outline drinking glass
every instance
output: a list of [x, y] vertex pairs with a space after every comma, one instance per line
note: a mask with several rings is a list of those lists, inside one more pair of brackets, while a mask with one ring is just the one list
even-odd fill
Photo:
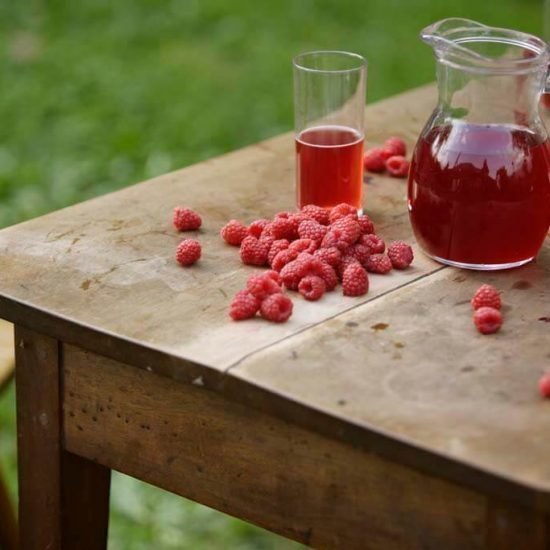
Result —
[[367, 70], [366, 60], [358, 54], [339, 51], [315, 51], [301, 54], [294, 58], [294, 95], [296, 162], [296, 194], [298, 208], [311, 203], [328, 209], [340, 203], [347, 203], [357, 208], [358, 212], [362, 211], [364, 122], [365, 93]]

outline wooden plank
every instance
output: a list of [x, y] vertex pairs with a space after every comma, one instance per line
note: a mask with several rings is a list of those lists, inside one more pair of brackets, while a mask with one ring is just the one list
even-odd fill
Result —
[[[15, 328], [16, 352], [18, 447], [20, 544], [21, 550], [71, 548], [101, 549], [106, 547], [106, 524], [108, 505], [108, 476], [104, 467], [96, 466], [81, 458], [71, 456], [61, 448], [61, 404], [58, 341], [20, 327]], [[84, 542], [79, 546], [74, 546], [77, 541]], [[86, 509], [90, 505], [94, 506], [93, 510]]]
[[[447, 457], [472, 468], [470, 475], [459, 474], [462, 483], [518, 500], [526, 505], [550, 510], [550, 439], [550, 404], [538, 396], [537, 381], [547, 368], [550, 355], [549, 324], [538, 319], [547, 316], [550, 299], [550, 248], [547, 244], [536, 262], [517, 270], [495, 273], [469, 273], [447, 269], [417, 283], [400, 289], [352, 311], [249, 357], [230, 371], [231, 375], [280, 395], [290, 402], [307, 403], [309, 407], [363, 428], [362, 438], [368, 445], [370, 431], [391, 435], [394, 440], [415, 445], [432, 453], [432, 457]], [[481, 336], [473, 326], [470, 298], [482, 282], [491, 283], [503, 291], [504, 326], [497, 335]], [[455, 475], [450, 464], [432, 469], [452, 479]], [[475, 470], [491, 474], [503, 482], [476, 477]], [[422, 467], [432, 468], [429, 457]]]
[[70, 451], [191, 499], [247, 520], [314, 547], [387, 549], [392, 548], [476, 549], [484, 547], [485, 497], [455, 485], [435, 479], [295, 426], [225, 399], [207, 390], [171, 381], [67, 345], [64, 349], [65, 363], [65, 442]]
[[[166, 375], [171, 375], [175, 357], [184, 371], [190, 363], [206, 377], [211, 369], [222, 371], [249, 354], [401, 285], [409, 283], [439, 268], [435, 263], [420, 254], [414, 268], [374, 280], [368, 297], [351, 299], [335, 292], [320, 303], [312, 304], [298, 299], [291, 322], [281, 325], [268, 324], [259, 320], [245, 323], [228, 323], [228, 305], [233, 294], [244, 285], [246, 278], [255, 269], [241, 265], [236, 248], [225, 245], [219, 237], [219, 229], [233, 216], [249, 221], [293, 208], [294, 202], [294, 148], [292, 136], [288, 134], [242, 150], [13, 227], [0, 232], [0, 261], [9, 265], [0, 282], [0, 314], [24, 324], [32, 309], [34, 326], [58, 338], [110, 355], [117, 352], [117, 339], [162, 352], [168, 358], [154, 367]], [[366, 209], [387, 239], [412, 238], [406, 210], [406, 186], [403, 180], [376, 176], [367, 186], [365, 202]], [[367, 108], [367, 119], [370, 131], [400, 126], [409, 144], [413, 142], [434, 101], [433, 88], [425, 88]], [[202, 241], [204, 254], [200, 264], [190, 269], [183, 269], [174, 262], [175, 245], [183, 237], [170, 226], [173, 206], [182, 203], [194, 207], [203, 215], [204, 225], [195, 235]], [[411, 110], [418, 114], [414, 122], [402, 123]], [[74, 335], [75, 325], [83, 329]]]

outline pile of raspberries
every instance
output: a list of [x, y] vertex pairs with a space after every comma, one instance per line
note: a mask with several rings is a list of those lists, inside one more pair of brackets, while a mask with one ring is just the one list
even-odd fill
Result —
[[[272, 219], [255, 220], [248, 226], [237, 220], [231, 220], [221, 230], [221, 236], [226, 243], [240, 247], [240, 257], [243, 264], [272, 268], [264, 274], [252, 275], [247, 282], [247, 288], [237, 293], [230, 307], [230, 315], [235, 321], [255, 316], [258, 311], [264, 318], [277, 322], [286, 321], [291, 313], [290, 301], [270, 296], [283, 293], [283, 288], [299, 292], [307, 301], [319, 300], [325, 292], [334, 290], [341, 283], [344, 296], [361, 296], [369, 291], [368, 273], [386, 274], [393, 269], [406, 269], [413, 260], [413, 250], [406, 242], [396, 241], [388, 246], [375, 232], [374, 224], [367, 215], [358, 216], [356, 207], [343, 203], [329, 210], [313, 205], [304, 206], [299, 212], [280, 212]], [[267, 309], [278, 303], [284, 310], [280, 317]]]
[[406, 158], [406, 144], [400, 137], [389, 137], [381, 147], [374, 147], [367, 150], [364, 155], [363, 160], [364, 167], [366, 171], [376, 173], [387, 171], [390, 176], [400, 178], [405, 178], [408, 174], [410, 163]]

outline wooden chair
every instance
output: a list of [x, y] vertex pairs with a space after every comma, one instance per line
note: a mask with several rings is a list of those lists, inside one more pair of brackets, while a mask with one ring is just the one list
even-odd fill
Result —
[[[16, 550], [17, 546], [17, 533], [15, 512], [8, 494], [7, 487], [1, 469], [0, 472], [0, 550]], [[12, 379], [14, 372], [13, 343], [13, 330], [11, 325], [0, 320], [0, 396]]]

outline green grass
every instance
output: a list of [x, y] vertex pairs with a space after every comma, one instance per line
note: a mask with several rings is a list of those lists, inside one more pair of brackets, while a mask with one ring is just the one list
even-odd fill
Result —
[[[435, 2], [431, 0], [279, 0], [271, 3], [254, 0], [115, 0], [19, 0], [15, 2], [0, 0], [0, 123], [0, 228], [239, 147], [292, 128], [291, 56], [309, 49], [345, 49], [363, 54], [369, 61], [368, 102], [432, 80], [435, 68], [429, 48], [418, 40], [418, 30], [442, 17], [460, 16], [540, 34], [542, 30], [542, 1], [522, 0]], [[288, 548], [289, 544], [258, 529], [121, 476], [114, 477], [110, 545], [116, 549], [160, 548]], [[0, 463], [8, 470], [12, 489], [15, 493], [15, 432], [12, 391], [0, 399]]]

